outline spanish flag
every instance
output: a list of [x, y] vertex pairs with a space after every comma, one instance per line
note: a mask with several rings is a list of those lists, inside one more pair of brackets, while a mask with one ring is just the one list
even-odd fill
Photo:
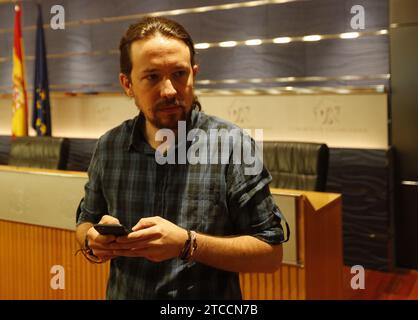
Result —
[[25, 86], [24, 71], [23, 52], [21, 22], [21, 5], [15, 5], [15, 16], [14, 37], [13, 60], [13, 71], [12, 78], [13, 86], [12, 113], [13, 111], [12, 120], [12, 137], [25, 136], [28, 134], [28, 116], [27, 99]]

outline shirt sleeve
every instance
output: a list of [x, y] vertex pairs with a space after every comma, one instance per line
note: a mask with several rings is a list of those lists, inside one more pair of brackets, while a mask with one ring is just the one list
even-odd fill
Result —
[[[245, 169], [246, 165], [242, 164], [230, 164], [228, 170], [227, 177], [228, 199], [228, 203], [236, 234], [253, 236], [269, 244], [278, 244], [286, 242], [283, 229], [281, 222], [285, 220], [277, 205], [276, 205], [272, 196], [268, 185], [272, 178], [266, 168], [262, 165], [259, 173], [249, 174]], [[255, 142], [251, 140], [252, 145], [255, 149]]]
[[80, 214], [77, 222], [77, 226], [82, 223], [89, 222], [94, 223], [98, 223], [103, 215], [107, 213], [107, 204], [102, 191], [102, 185], [103, 167], [101, 159], [101, 155], [100, 140], [99, 140], [95, 148], [88, 170], [88, 181], [85, 185], [85, 195], [83, 199], [80, 204]]

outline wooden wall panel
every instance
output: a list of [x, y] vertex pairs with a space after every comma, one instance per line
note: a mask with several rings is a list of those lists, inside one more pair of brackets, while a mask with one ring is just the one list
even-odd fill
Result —
[[391, 123], [392, 127], [391, 134], [392, 143], [396, 151], [396, 180], [395, 185], [396, 203], [395, 226], [396, 263], [398, 267], [418, 269], [418, 235], [417, 231], [418, 219], [417, 211], [418, 183], [418, 146], [416, 139], [418, 132], [416, 121], [418, 114], [418, 87], [416, 79], [418, 64], [417, 56], [418, 52], [418, 5], [416, 0], [392, 0], [390, 4], [391, 18], [391, 24], [395, 24], [391, 30], [390, 37], [390, 43], [391, 71], [393, 75], [391, 79], [392, 92], [391, 97], [391, 112], [392, 116]]
[[[0, 299], [104, 299], [109, 267], [108, 263], [99, 265], [91, 264], [80, 253], [76, 256], [74, 255], [78, 247], [75, 238], [75, 233], [70, 231], [43, 227], [0, 220]], [[55, 274], [50, 273], [53, 265], [63, 266], [65, 273], [65, 289], [53, 290], [50, 283]]]
[[393, 237], [393, 194], [394, 184], [393, 180], [394, 160], [394, 149], [365, 149], [331, 148], [330, 153], [328, 177], [326, 192], [343, 193], [343, 226], [344, 260], [345, 264], [350, 266], [360, 264], [366, 268], [384, 271], [392, 270], [394, 264]]
[[274, 273], [244, 273], [240, 274], [240, 282], [243, 299], [248, 300], [301, 300], [305, 299], [305, 270], [300, 267], [291, 265], [283, 264], [281, 268]]

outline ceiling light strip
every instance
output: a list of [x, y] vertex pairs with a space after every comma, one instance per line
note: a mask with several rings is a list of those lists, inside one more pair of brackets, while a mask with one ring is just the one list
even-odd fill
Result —
[[390, 28], [393, 29], [404, 27], [414, 27], [418, 26], [418, 22], [404, 22], [402, 23], [392, 23], [390, 24]]
[[373, 86], [350, 86], [328, 87], [289, 87], [259, 88], [237, 89], [196, 89], [195, 92], [198, 95], [287, 95], [291, 94], [293, 95], [297, 94], [298, 95], [302, 94], [306, 95], [319, 94], [335, 94], [339, 95], [356, 94], [369, 94], [384, 93], [387, 91], [384, 85], [377, 85]]
[[413, 181], [403, 180], [405, 181], [401, 181], [402, 186], [403, 185], [414, 186], [418, 186], [418, 181]]
[[[342, 37], [342, 35], [347, 35], [347, 33], [340, 34], [310, 35], [305, 36], [287, 37], [281, 37], [269, 39], [252, 39], [241, 41], [237, 41], [231, 40], [214, 43], [199, 43], [195, 44], [195, 49], [200, 50], [217, 47], [228, 48], [247, 45], [248, 46], [255, 46], [265, 44], [284, 44], [292, 42], [308, 42], [334, 39], [353, 40], [352, 36], [346, 37], [348, 36]], [[113, 49], [114, 50], [102, 51], [72, 52], [56, 54], [48, 54], [47, 58], [51, 59], [64, 58], [75, 56], [94, 56], [106, 54], [119, 54], [119, 50]], [[387, 34], [389, 30], [383, 29], [382, 30], [357, 33], [358, 34], [355, 38], [370, 36], [378, 36]], [[0, 63], [6, 62], [12, 59], [10, 57], [0, 56]], [[25, 59], [30, 60], [34, 60], [34, 56], [25, 56]]]
[[[387, 91], [384, 85], [376, 85], [374, 86], [358, 86], [322, 87], [314, 86], [316, 87], [288, 87], [257, 88], [237, 89], [196, 89], [195, 93], [200, 96], [223, 95], [248, 95], [252, 96], [261, 95], [321, 95], [328, 94], [337, 95], [360, 94], [377, 94], [386, 93]], [[123, 92], [115, 92], [111, 91], [105, 92], [80, 92], [72, 91], [68, 92], [58, 91], [52, 91], [51, 96], [63, 95], [67, 97], [86, 95], [100, 95], [123, 96]], [[79, 89], [88, 88], [93, 88], [96, 86], [92, 84], [93, 85], [80, 85], [76, 86], [72, 85], [68, 85]], [[0, 98], [5, 98], [9, 99], [13, 96], [9, 93], [0, 93]], [[1, 89], [6, 87], [0, 87]]]
[[[320, 81], [347, 80], [386, 80], [390, 79], [390, 74], [378, 74], [368, 76], [354, 75], [335, 77], [291, 77], [271, 78], [235, 79], [213, 80], [200, 80], [196, 81], [196, 85], [200, 86], [214, 84], [229, 84], [252, 83], [281, 82], [303, 82]], [[76, 88], [89, 88], [109, 86], [112, 87], [119, 87], [119, 83], [103, 83], [99, 84], [91, 83], [86, 83], [82, 84], [50, 84], [51, 89], [67, 88], [71, 87]], [[307, 88], [313, 88], [311, 87], [297, 87], [288, 86], [282, 87], [286, 90], [303, 90]], [[0, 90], [4, 90], [8, 91], [13, 88], [10, 86], [0, 86]], [[257, 90], [268, 90], [268, 88], [257, 88]], [[201, 90], [213, 90], [211, 89], [207, 89], [201, 88]], [[320, 88], [329, 88], [324, 86], [320, 86]], [[28, 91], [32, 86], [28, 86]], [[307, 80], [305, 79], [316, 79], [314, 80]]]
[[349, 75], [329, 77], [321, 76], [295, 77], [286, 77], [264, 78], [235, 79], [209, 80], [210, 79], [198, 80], [197, 79], [196, 84], [201, 85], [224, 84], [247, 83], [272, 83], [303, 82], [314, 82], [337, 81], [353, 81], [376, 80], [390, 80], [390, 74], [376, 74], [374, 75]]
[[350, 40], [359, 38], [363, 37], [374, 36], [379, 36], [388, 34], [388, 30], [384, 29], [376, 31], [354, 32], [333, 34], [315, 35], [296, 36], [292, 37], [286, 37], [286, 36], [268, 39], [252, 39], [240, 41], [232, 40], [224, 41], [220, 42], [206, 43], [208, 42], [195, 44], [195, 49], [202, 50], [210, 48], [221, 47], [225, 48], [228, 47], [243, 46], [245, 45], [250, 46], [266, 44], [287, 44], [293, 42], [315, 42], [325, 40], [339, 39], [346, 40]]

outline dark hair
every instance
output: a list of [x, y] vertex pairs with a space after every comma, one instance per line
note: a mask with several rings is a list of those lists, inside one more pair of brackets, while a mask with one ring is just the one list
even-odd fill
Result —
[[195, 63], [195, 52], [193, 40], [183, 26], [176, 22], [162, 17], [145, 17], [137, 23], [130, 25], [124, 36], [122, 38], [119, 45], [120, 55], [120, 72], [128, 76], [130, 75], [132, 68], [132, 63], [130, 53], [131, 46], [134, 41], [149, 38], [157, 34], [160, 34], [169, 38], [174, 38], [183, 41], [188, 47], [190, 51], [191, 63], [192, 67]]
[[[183, 41], [188, 47], [190, 51], [191, 66], [195, 66], [195, 52], [193, 40], [189, 34], [182, 25], [172, 20], [161, 17], [145, 17], [137, 23], [130, 25], [128, 29], [120, 41], [119, 47], [120, 55], [120, 72], [126, 75], [129, 80], [132, 69], [131, 50], [131, 46], [134, 41], [149, 38], [157, 34], [160, 34], [168, 38], [174, 38]], [[196, 96], [194, 99], [193, 105], [201, 111], [201, 106]]]

